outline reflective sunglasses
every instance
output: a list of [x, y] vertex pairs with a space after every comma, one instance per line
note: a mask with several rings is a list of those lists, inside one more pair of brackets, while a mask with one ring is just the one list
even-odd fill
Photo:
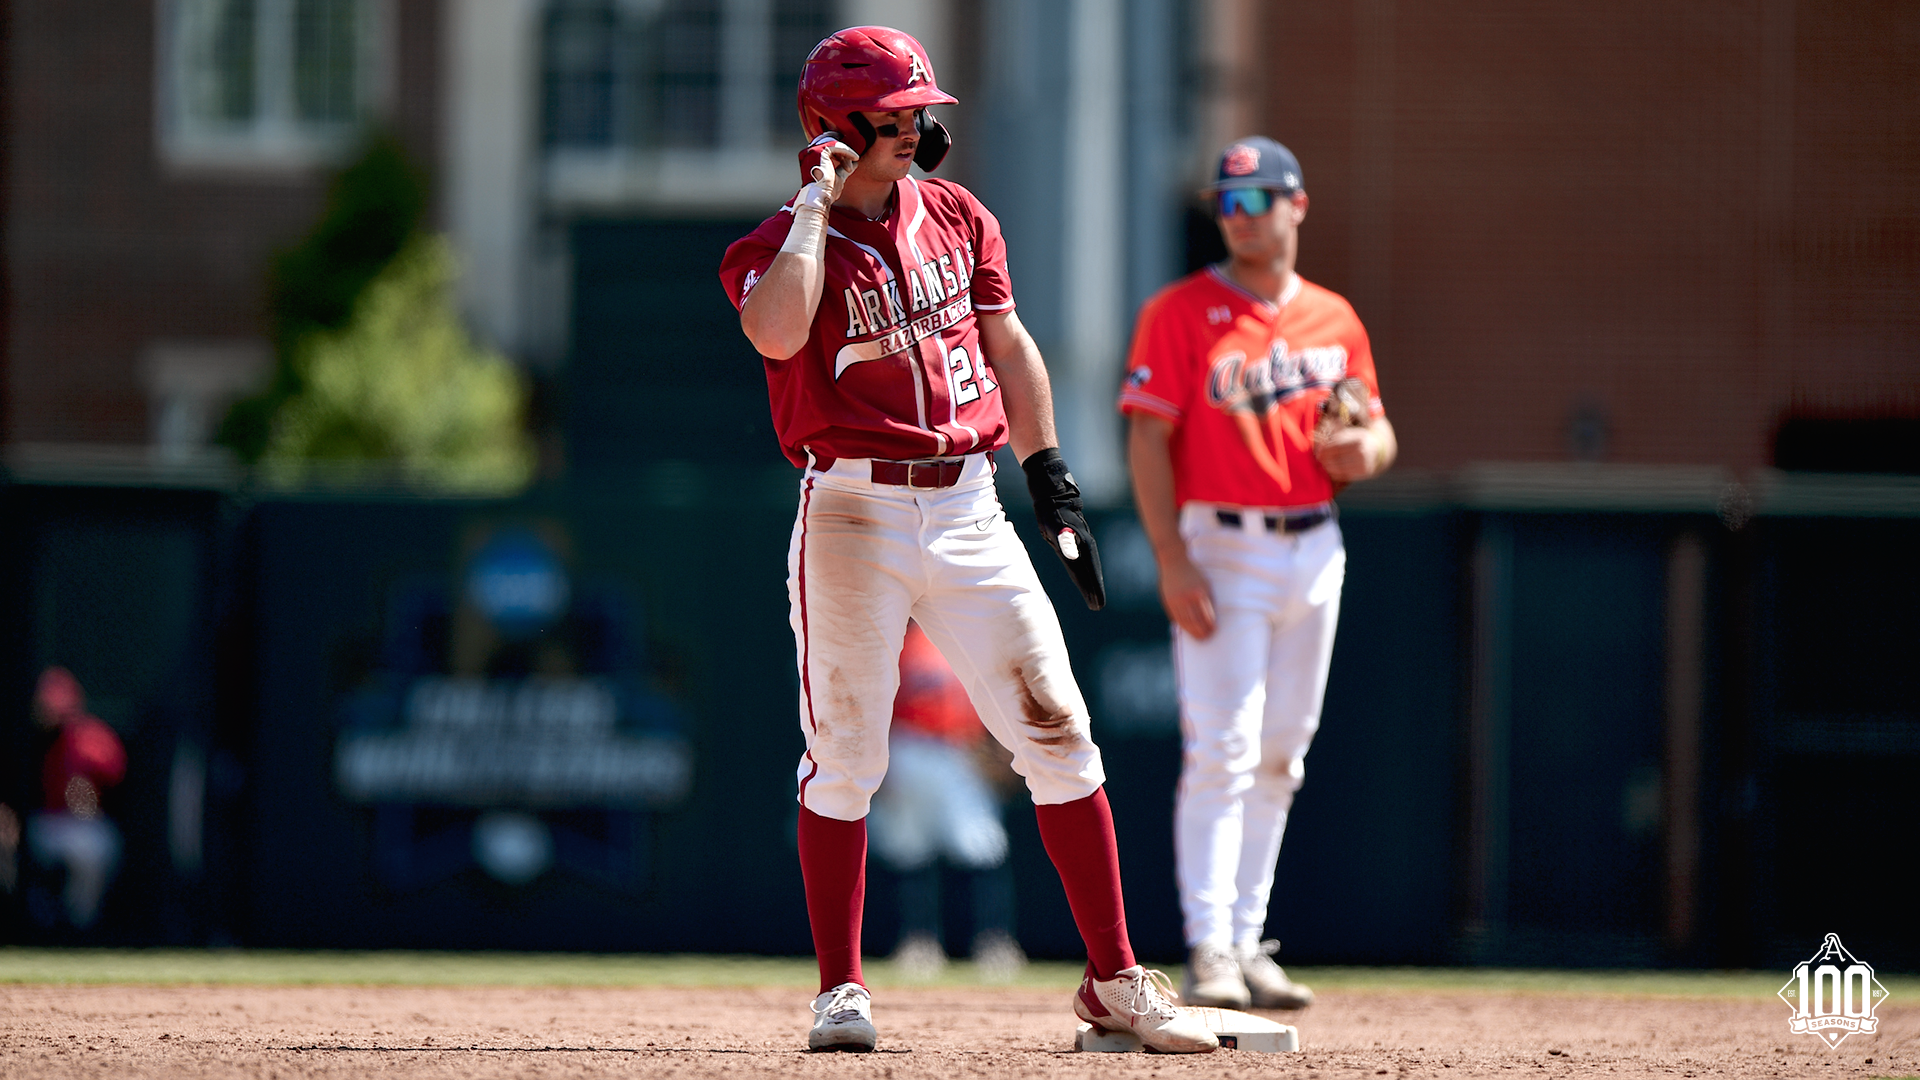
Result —
[[1237, 211], [1252, 217], [1260, 216], [1270, 212], [1279, 197], [1279, 191], [1262, 188], [1238, 188], [1216, 192], [1220, 217], [1230, 217]]

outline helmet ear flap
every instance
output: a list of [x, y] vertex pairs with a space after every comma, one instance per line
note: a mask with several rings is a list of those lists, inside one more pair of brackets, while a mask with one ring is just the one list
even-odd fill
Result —
[[855, 133], [861, 141], [859, 145], [853, 147], [857, 153], [864, 154], [875, 142], [877, 133], [873, 125], [858, 110], [849, 110], [848, 119]]
[[934, 118], [931, 109], [923, 108], [917, 112], [916, 125], [920, 140], [914, 159], [916, 165], [926, 172], [933, 172], [944, 159], [952, 144], [951, 136], [945, 127]]

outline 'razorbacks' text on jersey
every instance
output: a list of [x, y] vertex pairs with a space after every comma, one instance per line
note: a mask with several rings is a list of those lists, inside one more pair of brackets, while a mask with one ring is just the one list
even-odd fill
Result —
[[[975, 311], [1008, 311], [1014, 307], [1003, 239], [996, 219], [969, 191], [949, 181], [907, 178], [896, 184], [896, 205], [884, 221], [875, 222], [839, 206], [829, 212], [824, 291], [808, 343], [792, 358], [763, 357], [776, 433], [787, 457], [798, 466], [813, 458], [875, 458], [902, 460], [990, 451], [1007, 441], [1006, 421], [996, 380], [981, 351]], [[786, 240], [792, 221], [790, 204], [727, 249], [719, 274], [736, 309], [743, 304]]]
[[1173, 283], [1141, 308], [1119, 404], [1122, 413], [1141, 411], [1163, 417], [1177, 425], [1169, 446], [1174, 472], [1176, 506], [1195, 501], [1258, 507], [1310, 506], [1332, 498], [1332, 481], [1312, 453], [1311, 438], [1320, 405], [1335, 384], [1348, 377], [1360, 378], [1368, 389], [1372, 416], [1384, 415], [1367, 334], [1349, 304], [1337, 294], [1293, 276], [1279, 307], [1243, 289], [1210, 266]]

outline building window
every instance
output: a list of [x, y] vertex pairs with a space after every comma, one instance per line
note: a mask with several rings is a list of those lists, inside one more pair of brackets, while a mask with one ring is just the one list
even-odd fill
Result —
[[768, 67], [773, 74], [769, 110], [776, 142], [785, 145], [793, 141], [801, 130], [796, 105], [797, 87], [805, 60], [815, 45], [840, 26], [831, 0], [791, 0], [776, 5], [772, 30], [772, 54]]
[[373, 112], [381, 85], [384, 0], [161, 0], [159, 74], [163, 155], [176, 164], [311, 164], [331, 160], [347, 149], [363, 121]]
[[[761, 197], [786, 184], [799, 131], [793, 98], [803, 60], [814, 45], [837, 27], [835, 0], [549, 0], [542, 24], [542, 143], [546, 152], [549, 197], [558, 202], [631, 205], [636, 201], [681, 204]], [[716, 186], [713, 172], [725, 164], [725, 175]]]

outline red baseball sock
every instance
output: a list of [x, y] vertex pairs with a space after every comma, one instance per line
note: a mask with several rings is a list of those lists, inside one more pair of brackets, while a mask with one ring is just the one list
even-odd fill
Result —
[[1136, 963], [1127, 932], [1117, 849], [1109, 802], [1102, 788], [1085, 798], [1061, 804], [1035, 806], [1042, 841], [1060, 876], [1079, 932], [1088, 948], [1090, 966], [1096, 978], [1105, 980]]
[[844, 821], [824, 817], [802, 807], [799, 814], [798, 845], [810, 923], [820, 972], [820, 993], [847, 982], [864, 984], [860, 964], [860, 944], [864, 899], [867, 835], [865, 819]]

